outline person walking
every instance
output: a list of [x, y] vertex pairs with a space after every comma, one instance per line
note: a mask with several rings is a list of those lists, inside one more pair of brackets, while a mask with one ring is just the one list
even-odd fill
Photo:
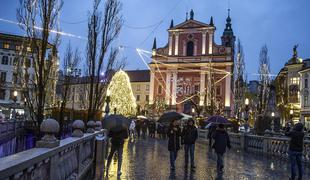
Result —
[[207, 137], [209, 140], [209, 148], [212, 149], [212, 135], [215, 131], [217, 127], [213, 125], [212, 124], [210, 128], [209, 128]]
[[194, 120], [193, 119], [189, 119], [186, 126], [183, 128], [182, 135], [182, 144], [184, 144], [185, 158], [185, 167], [186, 171], [188, 167], [189, 156], [190, 154], [191, 166], [191, 170], [194, 171], [196, 167], [195, 166], [194, 159], [195, 143], [198, 137], [198, 134], [197, 129], [195, 126]]
[[170, 167], [173, 172], [175, 169], [175, 160], [176, 162], [178, 152], [180, 148], [180, 142], [181, 132], [180, 128], [179, 128], [176, 120], [172, 120], [174, 121], [171, 121], [168, 131], [168, 149], [170, 153]]
[[123, 150], [124, 140], [128, 138], [128, 133], [127, 129], [119, 132], [109, 132], [109, 137], [111, 137], [111, 147], [107, 162], [107, 174], [106, 174], [108, 177], [109, 169], [111, 162], [113, 156], [116, 151], [117, 151], [118, 157], [118, 168], [117, 175], [119, 176], [123, 173], [121, 172], [122, 160]]
[[130, 125], [129, 128], [130, 134], [130, 138], [134, 138], [135, 136], [135, 130], [136, 124], [134, 120], [132, 120]]
[[138, 137], [139, 138], [140, 138], [141, 130], [141, 123], [142, 125], [141, 120], [138, 119], [136, 125], [136, 130]]
[[302, 159], [303, 145], [304, 134], [303, 129], [303, 125], [302, 123], [298, 123], [290, 130], [288, 129], [285, 133], [285, 135], [291, 138], [289, 144], [289, 153], [288, 151], [290, 161], [291, 169], [291, 175], [290, 180], [295, 180], [296, 176], [296, 164], [298, 168], [298, 180], [301, 180], [303, 175]]
[[217, 155], [217, 171], [218, 175], [221, 175], [223, 172], [224, 164], [223, 160], [223, 156], [226, 151], [226, 147], [231, 148], [230, 141], [228, 134], [225, 130], [223, 124], [219, 124], [215, 131], [212, 135], [213, 140], [214, 138], [214, 143], [212, 146], [212, 148], [214, 148]]

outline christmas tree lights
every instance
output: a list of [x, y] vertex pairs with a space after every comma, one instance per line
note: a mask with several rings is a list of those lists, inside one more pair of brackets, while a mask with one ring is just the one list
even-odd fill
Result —
[[136, 113], [137, 107], [135, 98], [133, 94], [129, 78], [125, 71], [120, 70], [113, 76], [108, 88], [109, 95], [111, 100], [110, 104], [110, 108], [113, 112], [116, 107], [116, 112], [117, 114], [121, 114], [125, 116], [129, 116], [137, 114]]

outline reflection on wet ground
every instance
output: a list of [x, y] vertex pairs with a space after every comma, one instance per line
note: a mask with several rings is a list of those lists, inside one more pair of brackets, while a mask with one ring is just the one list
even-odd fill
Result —
[[[178, 156], [175, 173], [170, 173], [169, 160], [169, 153], [167, 149], [167, 140], [148, 138], [147, 139], [129, 140], [125, 143], [124, 148], [122, 175], [118, 178], [117, 177], [117, 169], [116, 158], [114, 158], [110, 168], [108, 179], [117, 179], [144, 180], [142, 179], [153, 180], [177, 179], [192, 180], [210, 180], [217, 179], [216, 166], [216, 158], [215, 154], [209, 151], [206, 142], [201, 141], [196, 144], [195, 154], [196, 168], [196, 172], [186, 171], [184, 169], [184, 151], [180, 149]], [[246, 153], [235, 150], [231, 150], [225, 154], [225, 169], [222, 179], [229, 180], [276, 180], [280, 179], [284, 180], [289, 179], [290, 171], [288, 161], [276, 159], [271, 157], [269, 158], [251, 153]], [[304, 167], [305, 171], [303, 179], [310, 179], [310, 174], [309, 167]]]

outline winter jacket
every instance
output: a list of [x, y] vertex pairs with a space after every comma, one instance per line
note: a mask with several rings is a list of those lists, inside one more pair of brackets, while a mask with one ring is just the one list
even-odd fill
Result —
[[216, 153], [218, 153], [222, 154], [226, 152], [226, 147], [231, 148], [229, 136], [227, 132], [223, 129], [217, 128], [213, 134], [212, 135], [213, 140], [214, 138], [214, 143], [212, 147], [214, 148]]
[[173, 130], [174, 127], [171, 126], [170, 125], [168, 132], [168, 138], [169, 136], [168, 143], [168, 150], [171, 151], [178, 151], [180, 148], [180, 143], [181, 131], [179, 127], [176, 127], [174, 128], [177, 128], [177, 131]]
[[123, 140], [128, 138], [128, 131], [126, 130], [122, 130], [124, 131], [116, 132], [109, 132], [109, 137], [111, 137], [111, 144], [116, 147], [120, 147], [124, 142], [125, 141]]
[[303, 150], [303, 141], [304, 137], [303, 126], [301, 123], [297, 123], [294, 127], [292, 131], [288, 131], [284, 134], [287, 136], [291, 138], [290, 141], [289, 146], [289, 150], [298, 152], [302, 152]]
[[198, 135], [197, 128], [194, 126], [186, 125], [188, 126], [185, 126], [182, 132], [182, 143], [185, 144], [195, 144], [196, 139], [197, 141]]

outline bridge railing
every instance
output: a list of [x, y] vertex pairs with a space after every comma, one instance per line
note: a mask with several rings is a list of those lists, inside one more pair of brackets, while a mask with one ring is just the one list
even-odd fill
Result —
[[[262, 153], [262, 154], [275, 156], [281, 158], [287, 159], [288, 157], [289, 143], [289, 138], [285, 137], [286, 136], [281, 137], [265, 136], [260, 136], [248, 134], [233, 133], [229, 133], [230, 139], [231, 144], [233, 148], [244, 150], [250, 152]], [[308, 164], [310, 164], [310, 141], [306, 139], [304, 141], [303, 160]], [[203, 136], [205, 134], [206, 134], [208, 130], [204, 130], [200, 129], [198, 131], [201, 135], [199, 135], [199, 138], [203, 139], [207, 139]]]
[[94, 175], [101, 175], [105, 172], [97, 172], [96, 167], [100, 162], [100, 167], [99, 171], [103, 171], [106, 154], [108, 142], [107, 131], [102, 129], [91, 133], [86, 133], [79, 137], [69, 137], [59, 141], [59, 146], [51, 148], [34, 148], [6, 157], [0, 159], [0, 179], [21, 179], [25, 180], [40, 179], [52, 180], [73, 179], [94, 179]]

